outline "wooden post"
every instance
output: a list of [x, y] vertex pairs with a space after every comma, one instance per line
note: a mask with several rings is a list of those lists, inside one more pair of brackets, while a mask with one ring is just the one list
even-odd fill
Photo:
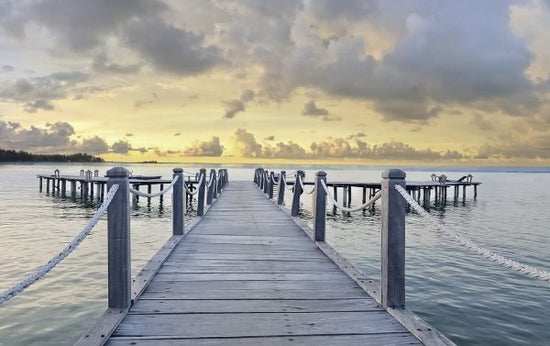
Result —
[[465, 203], [466, 195], [466, 185], [463, 185], [463, 191], [462, 202]]
[[76, 196], [77, 184], [75, 180], [72, 180], [71, 183], [71, 197], [75, 198]]
[[185, 184], [183, 174], [183, 168], [173, 168], [173, 178], [179, 177], [175, 183], [172, 189], [172, 208], [173, 218], [172, 222], [173, 226], [173, 235], [184, 235], [184, 211], [183, 192], [184, 188], [183, 184]]
[[275, 184], [274, 173], [272, 170], [270, 173], [270, 177], [268, 189], [268, 197], [269, 199], [273, 199], [274, 186]]
[[107, 185], [109, 189], [117, 183], [119, 186], [118, 190], [108, 208], [108, 304], [109, 308], [126, 308], [130, 307], [131, 301], [131, 262], [130, 239], [130, 221], [129, 198], [129, 183], [128, 176], [129, 172], [124, 167], [115, 167], [107, 171], [106, 175], [109, 179]]
[[212, 185], [213, 192], [212, 197], [213, 195], [213, 199], [217, 199], [220, 192], [218, 188], [218, 182], [219, 178], [217, 173], [215, 169], [213, 169], [214, 174], [213, 177], [214, 181]]
[[61, 193], [64, 198], [66, 195], [66, 179], [62, 179], [61, 184]]
[[42, 192], [43, 190], [43, 178], [41, 177], [39, 177], [39, 192]]
[[[163, 199], [164, 194], [163, 194], [159, 196], [159, 200], [160, 204], [162, 204], [164, 197]], [[162, 182], [159, 187], [159, 191], [162, 191], [164, 189], [164, 185]]]
[[50, 189], [50, 179], [48, 178], [46, 178], [46, 193], [49, 193]]
[[[151, 194], [152, 190], [152, 186], [151, 184], [147, 184], [147, 193], [150, 194]], [[149, 197], [147, 199], [149, 205], [151, 201], [151, 198]]]
[[[200, 170], [200, 177], [202, 177], [202, 180], [199, 185], [198, 188], [197, 212], [197, 216], [203, 216], [204, 214], [205, 191], [206, 181], [206, 169], [202, 168]], [[201, 180], [201, 178], [198, 179]]]
[[285, 181], [286, 175], [286, 171], [281, 171], [279, 178], [278, 189], [278, 193], [277, 204], [279, 205], [283, 205], [284, 203], [284, 196], [286, 188], [286, 179]]
[[215, 169], [211, 169], [210, 173], [209, 184], [210, 184], [207, 190], [207, 204], [210, 205], [213, 203], [213, 199], [214, 183], [214, 176], [216, 175], [216, 171]]
[[264, 194], [268, 194], [270, 182], [269, 177], [270, 172], [269, 171], [265, 171], [264, 174], [264, 179], [263, 190]]
[[315, 187], [315, 196], [313, 209], [314, 211], [314, 240], [316, 241], [325, 242], [326, 218], [326, 192], [322, 186], [322, 182], [325, 181], [326, 183], [326, 172], [322, 171], [316, 172]]
[[293, 198], [292, 202], [291, 211], [291, 216], [296, 216], [299, 214], [300, 202], [300, 197], [302, 193], [302, 189], [300, 184], [299, 182], [299, 178], [304, 179], [305, 175], [305, 174], [302, 170], [298, 170], [296, 173], [296, 178], [294, 184]]
[[477, 190], [477, 185], [474, 185], [474, 201], [477, 197], [477, 193], [478, 195]]
[[397, 169], [391, 169], [382, 172], [382, 221], [381, 254], [381, 304], [383, 308], [401, 308], [405, 306], [405, 212], [406, 202], [395, 188], [396, 184], [406, 187], [405, 179], [406, 173]]
[[93, 202], [94, 196], [94, 183], [92, 182], [90, 182], [90, 200], [92, 200]]

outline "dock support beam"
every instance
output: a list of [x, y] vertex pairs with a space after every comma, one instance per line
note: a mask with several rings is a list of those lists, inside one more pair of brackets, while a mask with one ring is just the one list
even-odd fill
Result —
[[197, 216], [203, 216], [204, 214], [205, 191], [206, 181], [206, 169], [202, 168], [200, 170], [199, 180], [203, 179], [198, 187], [198, 189], [197, 212]]
[[108, 183], [109, 190], [113, 185], [118, 184], [119, 188], [108, 208], [108, 308], [129, 308], [131, 303], [131, 268], [130, 235], [130, 224], [129, 183], [128, 176], [129, 172], [124, 167], [115, 167], [107, 171]]
[[291, 216], [296, 216], [299, 214], [300, 202], [300, 197], [302, 193], [302, 188], [299, 182], [299, 178], [301, 178], [303, 182], [305, 175], [304, 171], [300, 170], [299, 169], [296, 173], [296, 178], [294, 184], [293, 198], [292, 202], [291, 211]]
[[286, 171], [281, 171], [279, 178], [278, 187], [278, 195], [277, 204], [279, 205], [283, 205], [284, 201], [284, 196], [286, 188]]
[[326, 218], [326, 192], [322, 186], [322, 182], [325, 181], [326, 183], [326, 172], [322, 171], [316, 172], [315, 187], [315, 195], [313, 208], [314, 212], [314, 240], [316, 241], [325, 242]]
[[173, 168], [173, 178], [178, 177], [178, 179], [174, 185], [172, 189], [172, 208], [173, 218], [172, 222], [173, 226], [173, 235], [184, 235], [184, 209], [183, 192], [184, 188], [183, 184], [185, 184], [184, 179], [183, 172], [183, 168]]
[[381, 304], [383, 308], [401, 308], [405, 306], [405, 209], [407, 203], [395, 188], [397, 184], [406, 187], [405, 179], [406, 175], [403, 171], [396, 169], [391, 169], [382, 173], [382, 195], [381, 199], [382, 209], [381, 255]]

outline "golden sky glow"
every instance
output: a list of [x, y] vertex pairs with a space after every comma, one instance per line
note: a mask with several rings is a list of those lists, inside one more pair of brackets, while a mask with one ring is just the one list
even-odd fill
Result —
[[45, 0], [41, 1], [0, 1], [0, 147], [42, 153], [88, 152], [110, 160], [206, 161], [210, 162], [317, 161], [344, 163], [408, 162], [426, 164], [549, 164], [550, 156], [550, 4], [545, 0], [440, 2], [435, 0], [411, 1], [352, 0], [216, 1], [190, 0], [84, 1]]

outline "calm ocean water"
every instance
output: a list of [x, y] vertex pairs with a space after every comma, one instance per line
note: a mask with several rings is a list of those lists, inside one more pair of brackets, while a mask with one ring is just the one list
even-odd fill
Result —
[[[548, 345], [550, 341], [550, 284], [515, 273], [473, 254], [449, 240], [436, 235], [431, 227], [418, 215], [410, 212], [407, 217], [406, 260], [407, 306], [460, 345]], [[465, 205], [454, 206], [451, 200], [444, 210], [430, 209], [442, 222], [486, 247], [510, 257], [550, 271], [550, 193], [550, 169], [406, 169], [409, 180], [428, 180], [431, 173], [445, 173], [452, 179], [472, 172], [475, 181], [482, 181], [477, 200], [473, 201], [473, 191], [469, 190]], [[55, 268], [47, 277], [7, 303], [0, 307], [0, 345], [70, 345], [100, 316], [106, 306], [106, 222], [102, 219], [92, 233], [71, 256]], [[30, 165], [0, 165], [0, 290], [11, 285], [49, 259], [78, 233], [95, 211], [97, 204], [85, 205], [38, 192], [37, 173], [51, 174], [56, 167], [64, 174], [77, 174], [80, 169], [100, 169], [102, 175], [111, 164], [34, 164]], [[371, 277], [379, 277], [380, 255], [380, 210], [378, 204], [374, 212], [329, 215], [327, 241]], [[132, 265], [135, 274], [169, 237], [171, 232], [171, 202], [168, 196], [161, 207], [156, 199], [149, 205], [143, 200], [132, 211]], [[328, 169], [328, 179], [379, 181], [382, 168], [348, 167], [341, 169]], [[135, 174], [171, 176], [172, 165], [137, 165], [127, 165]], [[252, 180], [254, 166], [228, 166], [230, 180]], [[303, 195], [303, 218], [310, 219], [311, 197]], [[312, 180], [316, 167], [308, 167], [306, 180]], [[353, 202], [361, 201], [360, 190], [353, 191]], [[187, 171], [196, 171], [198, 166], [182, 165]]]

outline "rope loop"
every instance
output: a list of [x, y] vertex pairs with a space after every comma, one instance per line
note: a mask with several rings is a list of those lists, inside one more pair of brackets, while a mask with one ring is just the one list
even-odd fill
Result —
[[135, 195], [150, 198], [158, 197], [170, 191], [175, 184], [179, 178], [179, 176], [175, 176], [171, 183], [164, 189], [156, 193], [146, 193], [135, 189], [131, 187], [129, 188], [129, 192]]
[[[194, 192], [190, 190], [190, 188], [184, 182], [184, 187], [188, 194], [192, 195], [196, 195], [198, 193], [199, 189], [198, 187]], [[204, 174], [203, 176], [202, 174], [197, 184], [197, 185], [199, 188], [202, 183], [204, 178]]]
[[418, 214], [425, 218], [437, 231], [438, 233], [448, 237], [469, 250], [491, 261], [499, 264], [505, 267], [532, 277], [545, 281], [550, 281], [550, 272], [542, 270], [532, 266], [510, 259], [491, 250], [485, 248], [459, 233], [450, 229], [430, 214], [419, 204], [412, 197], [401, 185], [395, 185], [395, 188], [400, 194]]
[[314, 193], [316, 189], [316, 186], [314, 185], [312, 190], [308, 191], [305, 189], [305, 185], [302, 180], [301, 175], [298, 175], [297, 178], [301, 187], [303, 192], [310, 195]]
[[21, 281], [11, 287], [0, 292], [0, 305], [17, 295], [33, 284], [41, 279], [53, 269], [58, 264], [73, 252], [90, 233], [100, 219], [105, 213], [113, 198], [118, 190], [119, 186], [120, 185], [116, 184], [111, 186], [108, 192], [105, 196], [102, 204], [83, 229], [60, 253], [55, 255], [45, 264], [37, 269]]
[[349, 208], [345, 207], [336, 200], [330, 192], [324, 180], [321, 180], [321, 184], [327, 195], [328, 196], [328, 200], [336, 207], [346, 212], [353, 212], [361, 210], [366, 208], [374, 204], [377, 200], [381, 198], [381, 191], [378, 191], [370, 200], [363, 204], [359, 206], [353, 208]]

